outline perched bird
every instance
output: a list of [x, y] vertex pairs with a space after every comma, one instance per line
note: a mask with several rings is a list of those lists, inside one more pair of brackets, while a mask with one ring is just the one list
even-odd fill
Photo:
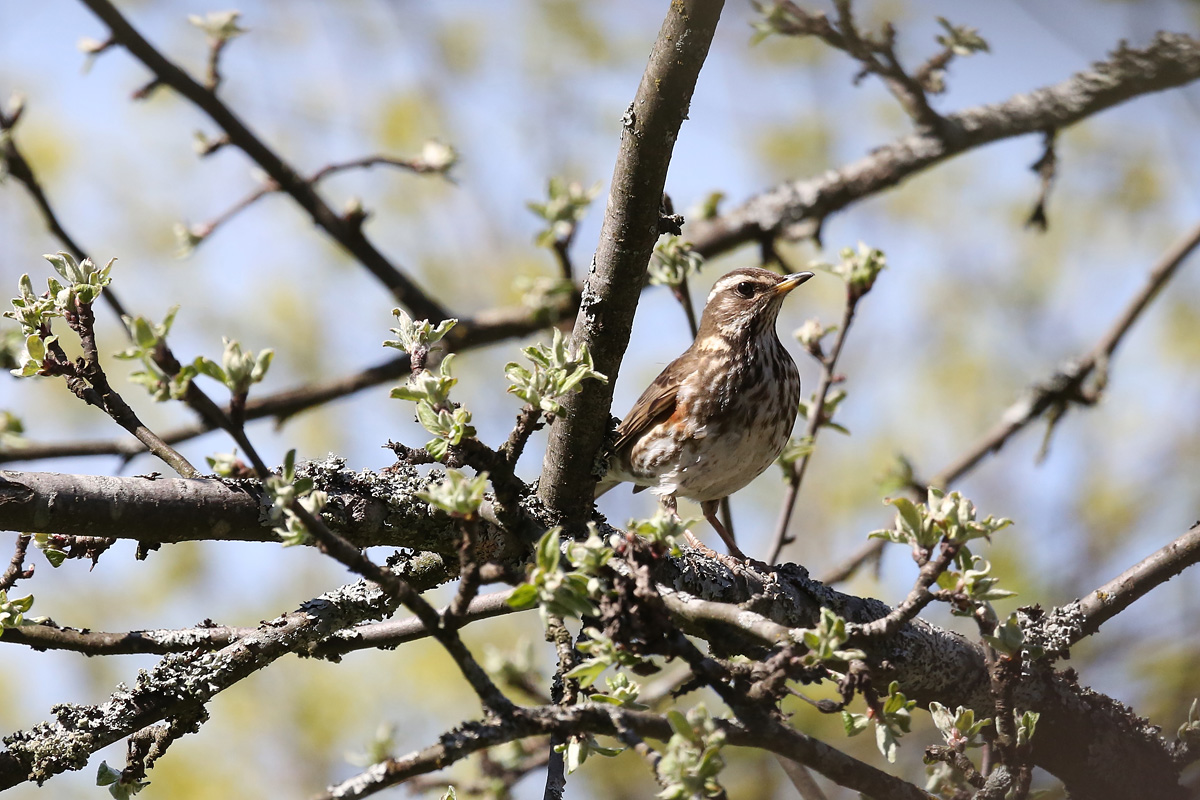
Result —
[[649, 487], [673, 513], [677, 496], [699, 501], [704, 514], [736, 558], [744, 558], [733, 537], [716, 517], [720, 501], [748, 484], [774, 462], [786, 444], [797, 415], [800, 390], [798, 369], [776, 334], [776, 321], [785, 295], [814, 275], [810, 271], [781, 276], [761, 268], [740, 268], [717, 279], [707, 299], [694, 343], [659, 374], [619, 425], [607, 475], [597, 486], [597, 497], [623, 481], [636, 484], [635, 493]]

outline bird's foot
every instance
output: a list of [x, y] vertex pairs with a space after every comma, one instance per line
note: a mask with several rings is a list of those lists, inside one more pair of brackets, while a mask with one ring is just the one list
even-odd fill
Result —
[[730, 569], [736, 571], [744, 568], [750, 561], [740, 551], [732, 554], [725, 554], [714, 550], [703, 543], [689, 529], [685, 534], [689, 544], [706, 556], [721, 563]]

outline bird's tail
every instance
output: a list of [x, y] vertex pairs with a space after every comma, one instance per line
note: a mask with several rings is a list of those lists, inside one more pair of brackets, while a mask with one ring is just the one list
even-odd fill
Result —
[[623, 482], [617, 479], [606, 478], [597, 483], [594, 498], [598, 498]]

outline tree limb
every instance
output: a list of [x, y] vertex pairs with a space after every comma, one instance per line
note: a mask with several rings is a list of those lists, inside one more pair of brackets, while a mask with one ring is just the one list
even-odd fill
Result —
[[593, 504], [595, 459], [607, 432], [613, 388], [630, 335], [637, 302], [658, 233], [659, 213], [671, 154], [723, 7], [723, 0], [674, 0], [665, 18], [634, 100], [624, 119], [620, 149], [611, 184], [607, 210], [592, 268], [587, 280], [573, 334], [573, 347], [589, 347], [597, 370], [610, 378], [607, 382], [589, 381], [562, 402], [564, 409], [551, 428], [539, 489], [541, 501], [561, 518], [579, 523]]
[[1059, 84], [1015, 96], [1001, 103], [975, 107], [941, 117], [936, 134], [918, 131], [879, 148], [858, 161], [815, 178], [786, 183], [746, 201], [739, 208], [710, 220], [696, 222], [688, 232], [696, 250], [709, 258], [742, 244], [780, 236], [799, 238], [813, 234], [827, 217], [862, 199], [892, 187], [907, 178], [949, 158], [1001, 139], [1065, 128], [1103, 110], [1139, 96], [1184, 85], [1200, 78], [1200, 41], [1185, 34], [1159, 33], [1148, 47], [1137, 49], [1120, 45], [1109, 58]]
[[199, 83], [150, 44], [108, 0], [80, 0], [110, 28], [112, 38], [154, 73], [156, 84], [169, 86], [204, 112], [223, 130], [230, 143], [238, 147], [311, 216], [316, 225], [324, 230], [384, 284], [400, 304], [406, 306], [415, 316], [437, 322], [447, 318], [447, 312], [393, 265], [365, 236], [360, 225], [337, 214], [319, 195], [313, 185], [254, 134], [213, 91]]

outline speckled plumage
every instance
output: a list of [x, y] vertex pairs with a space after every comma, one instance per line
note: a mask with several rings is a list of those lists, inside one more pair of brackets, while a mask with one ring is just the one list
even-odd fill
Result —
[[715, 517], [716, 502], [746, 486], [773, 463], [787, 442], [797, 414], [800, 390], [798, 369], [778, 338], [774, 325], [786, 293], [812, 276], [809, 272], [783, 277], [763, 269], [745, 268], [732, 271], [717, 281], [708, 297], [695, 341], [688, 350], [668, 365], [637, 401], [618, 429], [607, 476], [598, 486], [598, 495], [622, 481], [653, 489], [671, 509], [677, 496], [701, 502], [706, 515], [736, 555], [737, 547]]

